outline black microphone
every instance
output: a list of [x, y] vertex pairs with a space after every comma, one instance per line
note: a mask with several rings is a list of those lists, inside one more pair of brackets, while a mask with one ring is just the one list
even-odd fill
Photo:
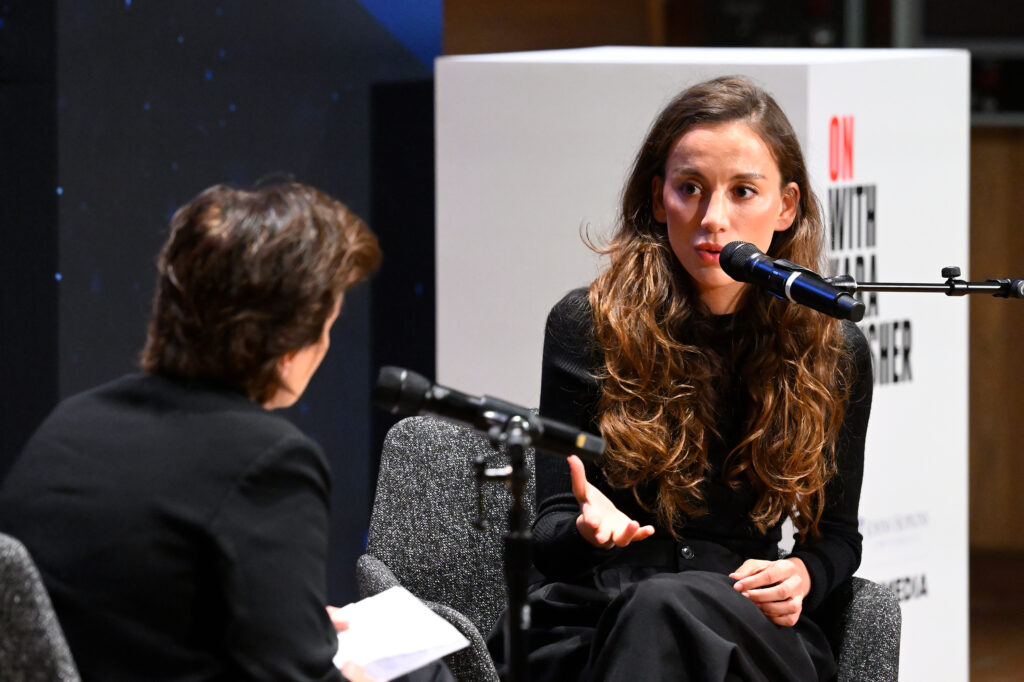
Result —
[[864, 317], [865, 305], [848, 293], [830, 284], [813, 271], [783, 259], [773, 259], [761, 252], [755, 245], [741, 241], [732, 241], [722, 248], [719, 258], [720, 266], [729, 276], [738, 281], [751, 283], [764, 288], [775, 296], [806, 306], [829, 316], [858, 322]]
[[493, 427], [504, 428], [512, 418], [519, 417], [527, 423], [533, 446], [539, 450], [562, 455], [576, 454], [585, 459], [595, 461], [604, 453], [605, 443], [603, 439], [560, 422], [537, 415], [529, 409], [489, 396], [477, 397], [433, 383], [421, 375], [403, 368], [387, 366], [381, 368], [373, 394], [373, 404], [392, 413], [413, 415], [430, 414], [451, 421], [467, 424], [484, 433], [489, 433]]

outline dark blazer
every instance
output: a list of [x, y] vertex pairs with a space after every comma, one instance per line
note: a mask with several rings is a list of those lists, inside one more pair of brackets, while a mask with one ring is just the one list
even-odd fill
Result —
[[330, 473], [323, 452], [291, 423], [238, 394], [213, 388], [189, 386], [157, 376], [131, 375], [66, 400], [56, 408], [31, 439], [0, 490], [0, 530], [21, 539], [39, 567], [84, 680], [341, 680], [331, 661], [337, 641], [324, 607]]

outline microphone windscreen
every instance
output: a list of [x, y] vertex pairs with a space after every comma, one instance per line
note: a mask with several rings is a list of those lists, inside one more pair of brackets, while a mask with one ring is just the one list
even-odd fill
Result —
[[381, 367], [372, 395], [374, 404], [381, 408], [397, 414], [417, 414], [421, 411], [428, 393], [432, 387], [432, 383], [421, 375], [403, 368], [391, 366]]
[[842, 293], [833, 301], [834, 312], [829, 314], [840, 319], [848, 319], [854, 322], [858, 322], [863, 319], [865, 311], [865, 304], [847, 293]]
[[745, 266], [753, 257], [763, 254], [756, 246], [750, 243], [741, 241], [733, 241], [724, 246], [719, 256], [719, 265], [726, 273], [735, 280], [744, 282], [749, 281], [748, 272]]

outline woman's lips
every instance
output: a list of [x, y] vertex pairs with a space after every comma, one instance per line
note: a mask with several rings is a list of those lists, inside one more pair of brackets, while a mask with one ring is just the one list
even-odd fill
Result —
[[719, 262], [719, 256], [722, 246], [715, 244], [706, 244], [699, 244], [696, 248], [697, 253], [700, 259], [704, 262], [717, 265]]

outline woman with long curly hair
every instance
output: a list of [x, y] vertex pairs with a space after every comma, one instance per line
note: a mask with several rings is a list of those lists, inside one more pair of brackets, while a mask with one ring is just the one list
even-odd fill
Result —
[[[551, 310], [546, 330], [540, 411], [546, 416], [600, 432], [609, 446], [599, 465], [538, 457], [535, 565], [545, 578], [532, 592], [531, 672], [536, 680], [771, 680], [830, 679], [836, 666], [826, 638], [813, 619], [829, 594], [858, 568], [861, 546], [857, 516], [871, 389], [870, 354], [860, 330], [731, 279], [719, 266], [719, 252], [729, 241], [749, 241], [764, 252], [816, 270], [824, 267], [823, 224], [793, 128], [771, 96], [742, 78], [729, 77], [703, 82], [679, 94], [657, 118], [640, 150], [624, 190], [618, 229], [600, 250], [609, 264], [588, 289], [571, 292]], [[781, 525], [789, 517], [798, 531], [793, 552], [780, 559]]]

